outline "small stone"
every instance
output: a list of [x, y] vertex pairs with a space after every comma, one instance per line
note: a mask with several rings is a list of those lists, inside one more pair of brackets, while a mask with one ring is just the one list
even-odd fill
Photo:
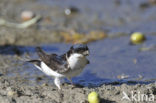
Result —
[[44, 87], [49, 85], [47, 83], [43, 83], [42, 86]]
[[7, 95], [9, 96], [13, 96], [18, 93], [16, 93], [16, 92], [11, 90], [12, 91], [8, 91]]
[[24, 21], [30, 20], [36, 15], [31, 11], [23, 11], [21, 14], [21, 19]]
[[66, 15], [71, 15], [73, 13], [77, 13], [79, 10], [75, 7], [70, 7], [66, 9], [64, 10], [66, 11], [64, 11]]

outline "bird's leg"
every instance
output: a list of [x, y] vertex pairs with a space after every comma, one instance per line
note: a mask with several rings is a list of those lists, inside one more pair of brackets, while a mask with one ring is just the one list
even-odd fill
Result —
[[59, 77], [55, 77], [54, 82], [56, 86], [57, 86], [60, 91], [61, 89], [61, 85], [60, 78]]
[[75, 88], [74, 82], [73, 84], [71, 77], [70, 79], [70, 77], [66, 78], [70, 81], [72, 88], [71, 86], [72, 89]]
[[72, 79], [69, 77], [66, 78], [70, 81], [70, 83], [73, 85]]

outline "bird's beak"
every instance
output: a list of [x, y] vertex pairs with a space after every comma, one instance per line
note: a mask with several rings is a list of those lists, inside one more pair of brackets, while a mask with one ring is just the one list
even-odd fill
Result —
[[84, 56], [88, 56], [89, 55], [89, 51], [88, 50], [84, 52], [83, 53]]

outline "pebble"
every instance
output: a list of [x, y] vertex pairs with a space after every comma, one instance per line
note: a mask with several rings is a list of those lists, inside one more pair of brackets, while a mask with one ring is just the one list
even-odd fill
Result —
[[16, 92], [11, 90], [12, 91], [8, 91], [7, 95], [9, 96], [13, 96], [18, 93], [16, 93]]
[[23, 11], [21, 14], [21, 19], [24, 21], [30, 20], [36, 15], [31, 11]]
[[66, 11], [64, 11], [66, 15], [70, 15], [74, 13], [77, 13], [79, 11], [78, 8], [74, 7], [70, 7], [66, 9], [64, 10]]

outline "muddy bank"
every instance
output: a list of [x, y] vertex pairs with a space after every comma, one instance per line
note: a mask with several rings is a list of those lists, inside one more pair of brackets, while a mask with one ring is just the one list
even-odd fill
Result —
[[[8, 27], [1, 25], [0, 28], [0, 45], [32, 45], [42, 43], [56, 42], [60, 42], [61, 40], [61, 39], [58, 33], [57, 34], [57, 30], [53, 31], [54, 30], [46, 30], [42, 29], [41, 31], [39, 24], [37, 23], [31, 26], [32, 27], [22, 29], [14, 27]], [[11, 0], [13, 1], [7, 0], [1, 0], [0, 3], [0, 18], [6, 20], [8, 22], [15, 23], [19, 24], [23, 22], [20, 17], [21, 17], [21, 12], [25, 10], [30, 10], [34, 12], [35, 12], [36, 15], [42, 15], [42, 19], [43, 18], [45, 17], [41, 14], [37, 12], [32, 8], [30, 8], [28, 6], [29, 3], [31, 7], [33, 7], [33, 4], [36, 8], [35, 4], [36, 4], [34, 0], [28, 1], [20, 0]], [[41, 6], [40, 8], [42, 8]], [[38, 11], [40, 11], [39, 9]]]
[[[24, 79], [20, 78], [13, 79], [11, 78], [6, 78], [2, 76], [0, 78], [0, 102], [3, 103], [30, 103], [28, 102], [35, 103], [74, 103], [88, 103], [87, 100], [87, 96], [90, 92], [95, 91], [99, 94], [101, 99], [101, 103], [130, 103], [138, 101], [140, 103], [146, 103], [150, 102], [151, 103], [155, 103], [156, 90], [154, 82], [153, 84], [144, 85], [146, 84], [126, 85], [128, 84], [116, 85], [117, 86], [110, 84], [112, 85], [103, 85], [99, 87], [94, 88], [82, 87], [83, 88], [78, 87], [72, 88], [72, 86], [68, 84], [65, 84], [61, 87], [64, 88], [60, 91], [58, 91], [56, 87], [53, 85], [46, 84], [31, 86], [21, 83], [24, 82]], [[124, 96], [123, 92], [127, 94], [128, 97], [129, 95], [130, 100], [128, 99], [122, 99], [125, 95]], [[142, 99], [141, 95], [145, 95], [150, 96], [147, 98], [145, 97]], [[135, 99], [132, 99], [133, 94], [134, 95], [136, 94]], [[134, 94], [131, 93], [135, 92], [134, 93]]]
[[0, 28], [1, 31], [0, 36], [0, 45], [35, 45], [43, 43], [53, 43], [60, 42], [62, 40], [60, 36], [59, 37], [59, 33], [52, 31], [40, 31], [31, 29], [23, 30], [22, 28], [22, 30], [14, 28]]
[[[21, 12], [25, 10], [29, 10], [42, 17], [40, 21], [28, 28], [21, 29], [14, 27], [10, 27], [0, 26], [0, 45], [34, 45], [46, 43], [63, 42], [60, 32], [75, 34], [87, 34], [91, 31], [98, 31], [102, 32], [106, 31], [110, 36], [115, 36], [122, 32], [122, 36], [126, 35], [132, 32], [141, 31], [148, 35], [151, 34], [156, 34], [155, 27], [155, 5], [152, 5], [150, 2], [142, 0], [134, 1], [136, 0], [126, 1], [122, 0], [118, 0], [118, 2], [112, 0], [96, 1], [98, 0], [86, 1], [84, 2], [83, 0], [75, 2], [71, 0], [67, 0], [62, 5], [62, 1], [50, 0], [31, 0], [27, 1], [21, 0], [0, 0], [0, 18], [4, 19], [7, 21], [14, 23], [22, 23], [21, 16]], [[70, 16], [64, 12], [69, 10], [71, 10]]]
[[[43, 74], [38, 70], [35, 68], [36, 69], [31, 69], [31, 73], [25, 72], [28, 71], [23, 69], [30, 69], [28, 65], [23, 65], [25, 64], [22, 60], [20, 56], [14, 55], [0, 55], [0, 102], [3, 103], [29, 103], [27, 102], [36, 103], [66, 103], [87, 103], [87, 96], [91, 91], [95, 91], [99, 94], [101, 99], [101, 103], [131, 103], [136, 101], [134, 100], [141, 101], [138, 103], [146, 103], [150, 101], [150, 100], [154, 103], [156, 96], [156, 86], [155, 82], [148, 84], [148, 82], [141, 82], [140, 84], [136, 82], [126, 83], [111, 83], [109, 84], [105, 83], [100, 86], [96, 87], [93, 87], [77, 86], [73, 88], [71, 84], [63, 83], [61, 91], [58, 91], [57, 87], [53, 84], [52, 79], [51, 77], [48, 77]], [[129, 96], [130, 100], [126, 99], [121, 100], [124, 96], [124, 92], [125, 93]], [[141, 98], [141, 94], [149, 96], [148, 98], [138, 99]], [[136, 99], [132, 99], [133, 91], [137, 95]], [[41, 75], [38, 75], [37, 71], [41, 73]], [[154, 99], [153, 101], [153, 97], [154, 95]], [[51, 80], [50, 82], [48, 81]]]
[[[4, 0], [0, 1], [0, 19], [4, 20], [7, 22], [12, 23], [19, 24], [24, 23], [21, 18], [21, 13], [26, 10], [31, 11], [37, 16], [39, 15], [42, 17], [36, 23], [31, 26], [27, 28], [19, 28], [15, 26], [5, 25], [1, 25], [1, 20], [0, 21], [0, 45], [36, 45], [45, 43], [49, 43], [66, 42], [66, 37], [70, 37], [66, 34], [71, 34], [71, 36], [76, 34], [76, 39], [80, 37], [82, 38], [84, 37], [80, 35], [87, 34], [92, 29], [88, 30], [89, 26], [90, 25], [84, 23], [80, 24], [79, 20], [77, 21], [78, 18], [81, 17], [82, 21], [80, 20], [82, 22], [84, 21], [81, 16], [81, 13], [77, 15], [73, 16], [69, 16], [64, 13], [65, 7], [60, 7], [47, 5], [40, 3], [39, 4], [39, 0], [22, 1], [16, 0], [11, 1], [7, 0]], [[79, 30], [82, 28], [88, 28], [85, 30]], [[98, 38], [98, 39], [102, 39], [104, 37], [103, 36]], [[75, 18], [76, 21], [72, 20]], [[96, 30], [97, 29], [93, 29], [92, 31]]]

